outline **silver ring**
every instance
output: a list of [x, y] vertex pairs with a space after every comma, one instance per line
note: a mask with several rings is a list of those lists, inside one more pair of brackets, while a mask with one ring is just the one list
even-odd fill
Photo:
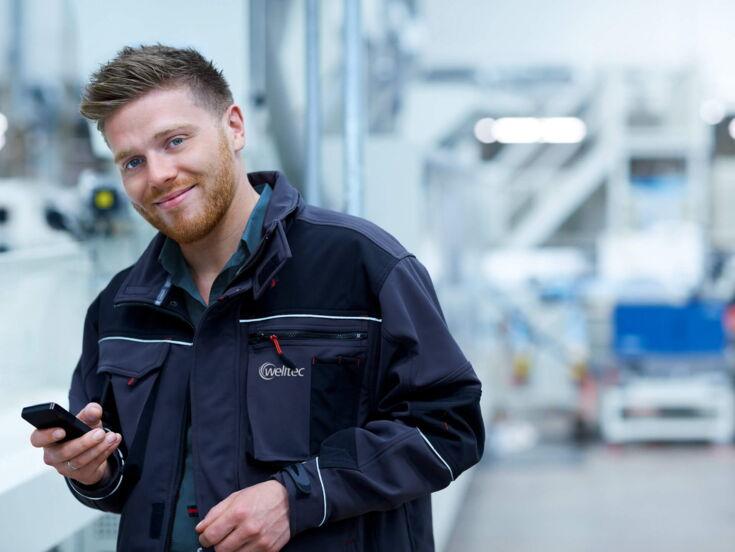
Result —
[[75, 471], [79, 469], [79, 468], [74, 466], [69, 459], [68, 461], [66, 461], [67, 468], [72, 471]]

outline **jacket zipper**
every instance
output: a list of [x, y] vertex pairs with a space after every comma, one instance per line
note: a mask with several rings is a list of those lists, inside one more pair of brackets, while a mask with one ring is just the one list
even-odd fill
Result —
[[190, 320], [178, 313], [174, 311], [167, 309], [162, 308], [147, 302], [139, 302], [128, 301], [114, 305], [114, 309], [120, 306], [125, 306], [130, 305], [147, 307], [157, 311], [174, 317], [179, 319], [183, 321], [193, 329], [191, 330], [195, 330], [195, 327]]
[[295, 363], [284, 353], [280, 343], [280, 339], [326, 339], [349, 340], [361, 340], [367, 337], [367, 332], [321, 332], [292, 330], [277, 333], [265, 332], [258, 332], [254, 334], [250, 334], [248, 339], [251, 345], [269, 341], [273, 344], [276, 354], [286, 367], [296, 369]]
[[170, 516], [168, 524], [165, 542], [163, 550], [169, 550], [171, 544], [173, 529], [176, 513], [176, 507], [178, 502], [180, 489], [183, 475], [184, 459], [186, 444], [186, 435], [189, 428], [187, 424], [190, 408], [190, 382], [186, 389], [186, 400], [179, 438], [179, 447], [174, 482], [174, 487], [173, 492], [169, 495], [173, 497], [170, 503]]
[[277, 341], [283, 340], [300, 339], [325, 339], [348, 340], [362, 340], [367, 338], [367, 332], [321, 332], [311, 331], [289, 330], [291, 331], [267, 332], [262, 331], [250, 334], [248, 340], [251, 345], [272, 341], [274, 336]]

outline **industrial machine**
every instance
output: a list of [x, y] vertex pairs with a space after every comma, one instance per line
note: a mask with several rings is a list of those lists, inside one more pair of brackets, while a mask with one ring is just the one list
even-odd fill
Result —
[[601, 398], [600, 424], [603, 437], [609, 443], [664, 441], [702, 441], [714, 443], [730, 443], [735, 432], [735, 394], [733, 390], [732, 369], [728, 354], [728, 340], [724, 325], [725, 303], [697, 300], [681, 305], [659, 304], [623, 304], [616, 306], [613, 312], [613, 349], [617, 381], [609, 382], [603, 387]]

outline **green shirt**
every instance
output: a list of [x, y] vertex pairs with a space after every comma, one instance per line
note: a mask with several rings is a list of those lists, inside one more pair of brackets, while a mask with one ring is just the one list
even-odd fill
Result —
[[[178, 494], [170, 552], [194, 552], [200, 545], [197, 534], [194, 528], [200, 519], [198, 515], [189, 515], [188, 508], [196, 505], [196, 498], [193, 474], [193, 461], [190, 425], [188, 426], [186, 440], [186, 453], [184, 463], [184, 471]], [[250, 256], [257, 248], [262, 238], [262, 228], [266, 210], [272, 190], [270, 186], [265, 185], [260, 192], [260, 196], [250, 216], [238, 247], [215, 280], [210, 291], [209, 302], [216, 301], [225, 291], [241, 267], [246, 263]], [[172, 276], [172, 284], [184, 290], [187, 309], [193, 323], [196, 327], [207, 307], [195, 284], [189, 267], [177, 242], [166, 238], [158, 259], [161, 265]]]

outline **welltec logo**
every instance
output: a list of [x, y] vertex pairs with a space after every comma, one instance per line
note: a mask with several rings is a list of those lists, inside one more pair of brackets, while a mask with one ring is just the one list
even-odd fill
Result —
[[278, 367], [270, 362], [266, 362], [261, 365], [258, 372], [260, 377], [264, 380], [271, 380], [277, 377], [304, 377], [304, 368], [291, 368], [284, 366]]

